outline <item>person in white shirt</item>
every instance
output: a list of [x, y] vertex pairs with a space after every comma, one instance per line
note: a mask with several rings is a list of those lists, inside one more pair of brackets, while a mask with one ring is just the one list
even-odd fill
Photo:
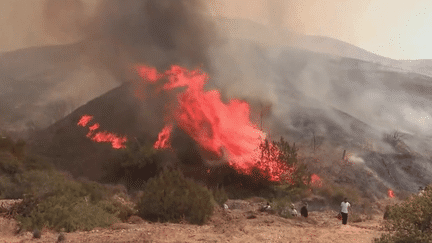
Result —
[[349, 207], [351, 206], [349, 202], [348, 203], [347, 198], [345, 198], [343, 202], [341, 204], [341, 210], [342, 220], [342, 224], [346, 225], [347, 224], [348, 214]]

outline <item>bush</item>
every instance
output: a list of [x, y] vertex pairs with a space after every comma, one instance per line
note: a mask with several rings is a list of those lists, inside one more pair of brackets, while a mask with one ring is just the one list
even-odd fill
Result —
[[20, 160], [8, 152], [0, 152], [0, 174], [13, 175], [17, 173], [19, 173], [23, 171], [23, 166]]
[[13, 179], [13, 178], [6, 176], [0, 176], [0, 199], [17, 199], [22, 198], [23, 194], [23, 190]]
[[[103, 186], [94, 182], [84, 181], [73, 181], [65, 178], [65, 176], [55, 171], [41, 171], [33, 170], [20, 175], [19, 180], [20, 186], [24, 188], [24, 199], [17, 211], [18, 216], [16, 218], [23, 230], [40, 229], [46, 227], [58, 230], [62, 228], [69, 232], [77, 230], [89, 230], [95, 227], [105, 227], [119, 220], [115, 217], [120, 215], [119, 211], [123, 208], [110, 211], [106, 205], [110, 203], [115, 205], [115, 202], [110, 200], [107, 196], [109, 194], [107, 189]], [[108, 201], [104, 203], [101, 202]]]
[[27, 216], [19, 215], [16, 217], [22, 230], [41, 229], [45, 227], [59, 231], [63, 228], [68, 232], [79, 230], [90, 230], [96, 227], [106, 227], [118, 221], [115, 215], [109, 213], [102, 208], [87, 201], [83, 198], [72, 197], [69, 195], [55, 195], [40, 201]]
[[156, 174], [161, 171], [161, 166], [167, 159], [165, 158], [169, 152], [162, 150], [158, 150], [154, 149], [152, 144], [146, 143], [142, 145], [134, 141], [129, 141], [126, 146], [126, 149], [115, 151], [116, 155], [114, 158], [103, 165], [104, 174], [102, 181], [108, 183], [121, 183], [125, 185], [128, 190], [136, 190], [142, 187], [145, 183], [145, 182]]
[[166, 170], [157, 177], [149, 180], [144, 188], [143, 195], [140, 199], [137, 206], [139, 216], [152, 221], [173, 222], [179, 222], [184, 217], [189, 223], [196, 224], [204, 224], [212, 214], [214, 208], [212, 194], [208, 189], [201, 186], [189, 179], [185, 178], [180, 171], [170, 171]]
[[432, 242], [432, 186], [428, 186], [425, 190], [425, 192], [423, 196], [416, 195], [407, 199], [400, 204], [397, 204], [388, 208], [387, 219], [385, 227], [389, 232], [388, 234], [384, 234], [379, 238], [375, 239], [375, 243], [405, 242]]
[[114, 200], [105, 200], [98, 202], [98, 206], [100, 207], [105, 211], [111, 214], [112, 215], [114, 215], [122, 221], [125, 222], [131, 216], [137, 213], [137, 212], [134, 208], [127, 205], [125, 205], [118, 201]]
[[291, 218], [293, 217], [290, 212], [290, 206], [292, 202], [291, 202], [289, 198], [285, 197], [281, 198], [278, 198], [273, 200], [270, 205], [273, 211], [280, 216], [286, 218]]
[[213, 197], [217, 204], [221, 206], [228, 200], [228, 196], [224, 188], [219, 189], [218, 187], [217, 189], [216, 189], [212, 191]]
[[[277, 162], [281, 168], [285, 168], [285, 174], [282, 175], [281, 182], [289, 185], [292, 187], [302, 187], [306, 188], [309, 184], [311, 174], [310, 174], [306, 165], [298, 160], [297, 155], [298, 150], [295, 146], [295, 142], [292, 146], [281, 137], [279, 141], [274, 141], [270, 143], [266, 138], [259, 146], [261, 156], [257, 164], [263, 166], [267, 165], [269, 161], [277, 161]], [[265, 172], [261, 174], [266, 178], [270, 178]]]
[[25, 145], [26, 145], [25, 141], [21, 140], [21, 139], [16, 142], [16, 143], [9, 137], [7, 137], [3, 138], [0, 134], [0, 151], [8, 152], [12, 154], [16, 157], [18, 158], [22, 158], [24, 156], [25, 152]]

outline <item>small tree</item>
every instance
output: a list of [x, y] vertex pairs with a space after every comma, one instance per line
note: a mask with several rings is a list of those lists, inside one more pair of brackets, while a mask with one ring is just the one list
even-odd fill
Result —
[[124, 183], [128, 190], [139, 188], [151, 177], [159, 172], [166, 152], [164, 151], [154, 149], [152, 145], [148, 143], [142, 145], [136, 141], [133, 140], [127, 143], [126, 149], [117, 152], [117, 156], [111, 161], [104, 165], [104, 177], [102, 181], [112, 183]]
[[410, 242], [414, 243], [432, 242], [432, 186], [427, 186], [423, 195], [423, 196], [416, 195], [406, 199], [403, 203], [392, 206], [389, 208], [386, 215], [388, 220], [385, 226], [390, 232], [381, 236], [381, 237], [375, 240], [376, 243], [405, 242], [409, 243]]

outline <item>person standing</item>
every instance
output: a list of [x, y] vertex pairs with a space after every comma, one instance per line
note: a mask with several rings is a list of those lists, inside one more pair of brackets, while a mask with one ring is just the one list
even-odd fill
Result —
[[349, 211], [348, 211], [351, 206], [349, 202], [348, 203], [347, 198], [345, 198], [343, 202], [341, 204], [341, 210], [342, 220], [342, 224], [346, 225], [347, 224], [348, 214]]
[[303, 205], [303, 206], [300, 211], [301, 215], [302, 216], [307, 218], [308, 216], [308, 205], [306, 201]]

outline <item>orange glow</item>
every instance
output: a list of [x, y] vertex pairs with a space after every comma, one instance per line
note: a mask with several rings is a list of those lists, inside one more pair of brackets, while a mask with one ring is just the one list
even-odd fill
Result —
[[173, 127], [171, 124], [170, 125], [166, 125], [158, 135], [158, 139], [154, 145], [154, 148], [157, 149], [166, 149], [171, 147], [169, 140]]
[[317, 175], [316, 174], [312, 174], [311, 177], [311, 186], [319, 188], [320, 187], [322, 187], [322, 182], [321, 178]]
[[390, 198], [394, 198], [394, 193], [390, 188], [388, 191], [388, 195]]
[[[117, 137], [115, 134], [104, 131], [102, 132], [98, 132], [93, 136], [92, 136], [95, 130], [96, 130], [100, 127], [99, 123], [95, 123], [89, 127], [89, 131], [86, 136], [92, 140], [92, 141], [99, 142], [109, 142], [111, 143], [113, 148], [118, 149], [127, 147], [123, 144], [127, 141], [126, 137]], [[83, 115], [77, 124], [79, 126], [86, 127], [93, 118], [93, 116], [85, 115]]]
[[[295, 168], [290, 168], [279, 160], [280, 151], [275, 145], [269, 144], [270, 155], [263, 157], [260, 150], [266, 135], [249, 120], [250, 110], [249, 104], [240, 100], [232, 99], [227, 103], [223, 103], [219, 91], [215, 90], [205, 91], [204, 87], [209, 78], [201, 69], [190, 71], [174, 64], [170, 69], [163, 73], [157, 73], [155, 68], [143, 66], [136, 67], [144, 82], [155, 83], [159, 81], [166, 81], [162, 88], [167, 92], [180, 87], [185, 87], [182, 92], [176, 93], [178, 101], [174, 104], [165, 104], [169, 106], [177, 106], [168, 116], [174, 118], [177, 127], [181, 129], [199, 144], [201, 148], [220, 158], [225, 158], [230, 166], [242, 173], [250, 174], [255, 166], [273, 181], [288, 181]], [[161, 132], [155, 146], [163, 146], [169, 137], [170, 130], [168, 125]]]
[[93, 119], [93, 116], [85, 115], [83, 115], [77, 124], [78, 125], [84, 127]]

